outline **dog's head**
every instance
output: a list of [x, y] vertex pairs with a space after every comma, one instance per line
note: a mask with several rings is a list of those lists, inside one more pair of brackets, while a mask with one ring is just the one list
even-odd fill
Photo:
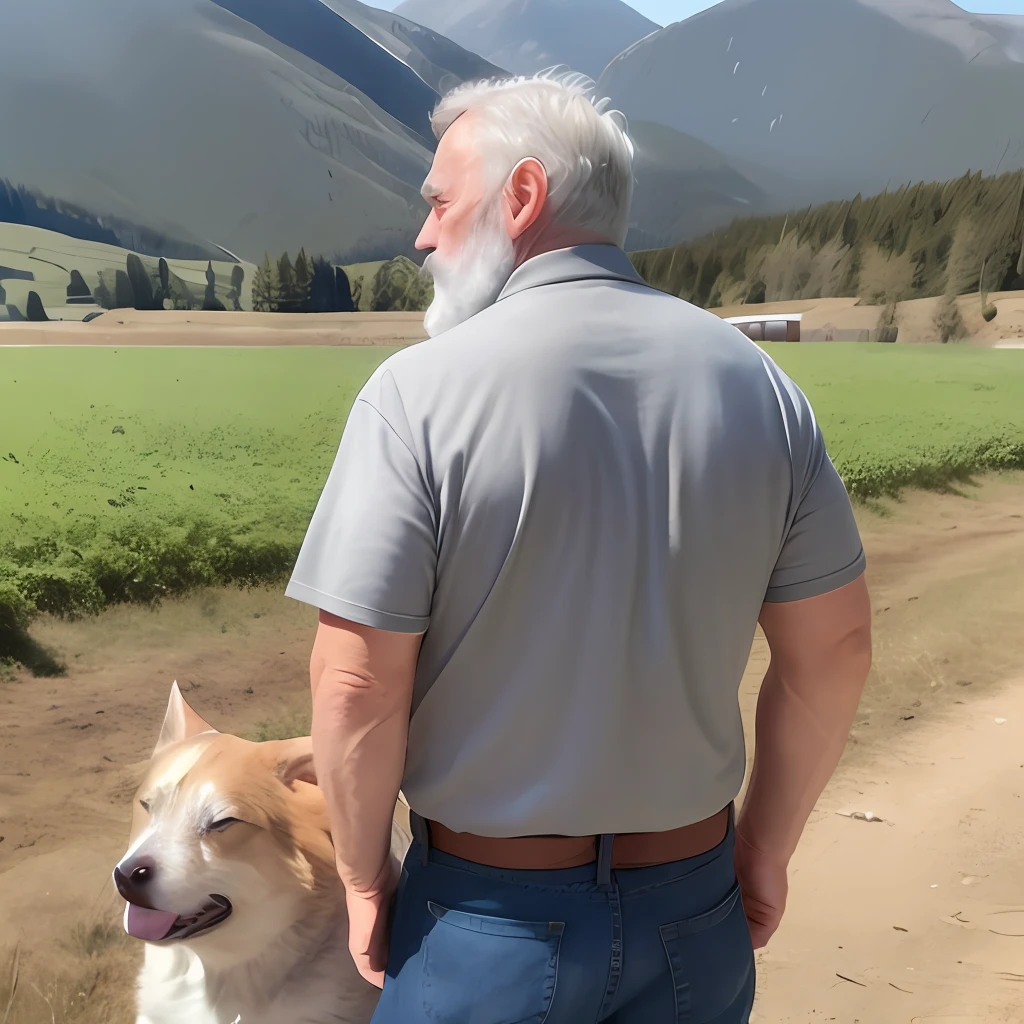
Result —
[[337, 900], [323, 897], [340, 892], [323, 797], [315, 782], [310, 738], [256, 743], [215, 731], [185, 702], [175, 682], [147, 774], [135, 795], [129, 848], [113, 871], [115, 887], [126, 902], [124, 925], [128, 934], [154, 944], [188, 943], [198, 951], [237, 962], [266, 949], [273, 940], [304, 919], [330, 911]]

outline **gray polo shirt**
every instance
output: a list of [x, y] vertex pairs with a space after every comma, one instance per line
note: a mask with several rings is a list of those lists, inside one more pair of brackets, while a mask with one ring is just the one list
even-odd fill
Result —
[[843, 586], [863, 573], [864, 554], [848, 498], [805, 396], [764, 352], [721, 318], [645, 285], [622, 250], [609, 245], [586, 245], [535, 256], [514, 272], [496, 303], [453, 329], [387, 358], [358, 394], [286, 594], [358, 623], [392, 631], [425, 632], [416, 678], [403, 789], [412, 809], [455, 830], [498, 836], [667, 830], [709, 816], [737, 797], [746, 760], [737, 694], [762, 603], [805, 599]]

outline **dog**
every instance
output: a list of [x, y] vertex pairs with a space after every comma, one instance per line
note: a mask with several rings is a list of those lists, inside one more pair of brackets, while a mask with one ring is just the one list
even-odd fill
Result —
[[[134, 795], [129, 847], [113, 871], [114, 886], [125, 901], [124, 929], [144, 944], [144, 962], [137, 979], [137, 1024], [369, 1024], [380, 992], [359, 975], [349, 952], [344, 887], [337, 873], [324, 796], [316, 784], [310, 737], [254, 743], [216, 730], [188, 705], [175, 682], [145, 778]], [[392, 855], [401, 863], [410, 843], [406, 803], [401, 793], [392, 828]]]

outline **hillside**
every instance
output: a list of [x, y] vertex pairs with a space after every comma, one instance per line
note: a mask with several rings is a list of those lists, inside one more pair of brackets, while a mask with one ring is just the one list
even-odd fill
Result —
[[465, 49], [444, 35], [394, 12], [390, 12], [352, 0], [319, 0], [324, 4], [411, 69], [438, 95], [460, 81], [504, 75], [504, 69], [493, 65], [475, 52]]
[[[257, 263], [265, 252], [319, 252], [342, 262], [409, 255], [425, 209], [418, 193], [435, 145], [427, 117], [441, 86], [498, 70], [435, 33], [352, 0], [293, 0], [286, 7], [275, 0], [191, 0], [184, 4], [140, 4], [133, 0], [33, 0], [21, 4], [0, 39], [0, 137], [18, 142], [4, 148], [0, 174], [12, 184], [68, 204], [94, 221], [87, 230], [114, 225], [114, 236], [99, 240], [150, 255], [192, 258], [210, 253]], [[73, 234], [76, 228], [29, 220], [27, 224]]]
[[620, 51], [657, 29], [657, 25], [620, 0], [405, 0], [394, 9], [396, 14], [427, 26], [515, 74], [529, 74], [557, 64], [565, 64], [596, 79], [607, 65]]
[[727, 224], [735, 218], [777, 209], [774, 199], [736, 169], [721, 153], [697, 139], [661, 125], [640, 121], [629, 121], [628, 130], [635, 147], [634, 168], [635, 185], [631, 211], [631, 227], [626, 244], [627, 249], [640, 249], [674, 244]]
[[191, 311], [214, 314], [248, 312], [290, 314], [303, 313], [396, 312], [427, 309], [434, 292], [417, 265], [405, 257], [336, 267], [321, 256], [308, 257], [304, 250], [272, 259], [267, 253], [258, 265], [221, 260], [158, 259], [103, 242], [84, 240], [31, 226], [6, 224], [0, 232], [0, 321], [89, 320], [106, 310], [119, 310], [118, 322], [138, 321], [134, 312]]
[[[162, 295], [160, 261], [133, 253], [115, 244], [81, 239], [31, 226], [0, 223], [0, 322], [26, 320], [34, 309], [49, 319], [80, 320], [114, 306], [154, 307], [154, 296], [167, 300], [167, 307], [197, 309], [218, 304], [227, 310], [248, 310], [252, 308], [252, 284], [257, 268], [252, 264], [221, 259], [163, 259], [167, 272]], [[142, 281], [137, 269], [142, 269], [148, 281]]]
[[977, 291], [984, 293], [1024, 289], [1024, 170], [987, 178], [970, 174], [944, 183], [920, 184], [866, 198], [832, 202], [797, 213], [741, 219], [703, 238], [671, 248], [633, 253], [632, 259], [639, 272], [653, 285], [705, 307], [846, 296], [888, 307], [902, 301], [933, 296], [955, 296]]
[[706, 11], [645, 37], [612, 60], [600, 79], [598, 91], [609, 96], [631, 118], [662, 123], [703, 140], [727, 156], [749, 159], [800, 184], [803, 203], [876, 192], [908, 182], [947, 180], [974, 169], [990, 174], [1024, 166], [1024, 124], [1019, 114], [1024, 88], [1024, 18], [969, 15], [947, 0], [726, 0]]

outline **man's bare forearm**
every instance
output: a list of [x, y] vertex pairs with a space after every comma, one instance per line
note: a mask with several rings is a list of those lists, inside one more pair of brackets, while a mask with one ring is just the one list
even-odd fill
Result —
[[743, 841], [774, 861], [787, 864], [794, 852], [811, 811], [836, 768], [844, 750], [870, 666], [870, 641], [858, 634], [850, 637], [846, 645], [818, 666], [784, 667], [772, 661], [762, 685], [756, 709], [754, 766], [736, 829]]
[[409, 702], [397, 700], [362, 680], [327, 670], [313, 685], [312, 742], [318, 782], [325, 795], [339, 875], [348, 889], [360, 894], [373, 893], [390, 854], [391, 823], [403, 776], [408, 731]]

